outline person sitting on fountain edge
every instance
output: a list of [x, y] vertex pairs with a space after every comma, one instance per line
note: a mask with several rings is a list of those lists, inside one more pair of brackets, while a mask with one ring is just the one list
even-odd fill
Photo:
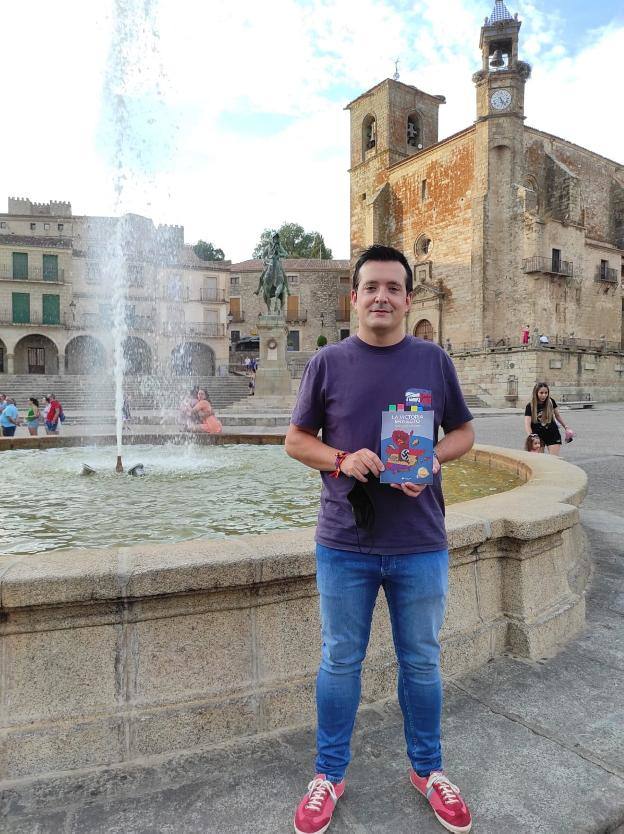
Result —
[[[298, 834], [318, 834], [328, 828], [336, 803], [345, 790], [345, 773], [350, 760], [350, 742], [360, 698], [361, 674], [378, 590], [383, 586], [390, 611], [399, 670], [399, 702], [403, 713], [411, 785], [428, 801], [441, 824], [453, 832], [469, 832], [472, 823], [469, 808], [443, 769], [441, 742], [442, 691], [438, 635], [443, 621], [448, 584], [448, 550], [439, 464], [463, 456], [474, 444], [474, 431], [451, 358], [439, 345], [405, 334], [405, 319], [412, 301], [413, 278], [411, 268], [401, 251], [374, 244], [357, 260], [352, 279], [351, 302], [358, 315], [358, 334], [327, 346], [312, 357], [305, 369], [286, 439], [286, 453], [322, 474], [322, 495], [316, 535], [316, 573], [320, 599], [322, 646], [316, 693], [318, 723], [315, 774], [295, 813], [294, 826]], [[380, 417], [390, 404], [404, 403], [409, 388], [425, 393], [434, 415], [433, 485], [381, 484], [377, 478], [384, 468], [380, 456]], [[356, 491], [367, 506], [368, 517], [351, 512]], [[370, 773], [371, 791], [359, 795], [372, 797], [378, 789], [376, 773]], [[444, 438], [437, 443], [439, 427], [444, 429]]]

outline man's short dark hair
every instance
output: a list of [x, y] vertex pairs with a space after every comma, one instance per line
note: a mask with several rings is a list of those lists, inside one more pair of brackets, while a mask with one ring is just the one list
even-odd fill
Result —
[[392, 247], [378, 244], [374, 244], [362, 252], [355, 265], [352, 280], [352, 288], [357, 291], [359, 280], [359, 273], [363, 265], [369, 261], [398, 262], [405, 268], [405, 277], [406, 289], [407, 295], [413, 291], [413, 275], [411, 267], [402, 252]]

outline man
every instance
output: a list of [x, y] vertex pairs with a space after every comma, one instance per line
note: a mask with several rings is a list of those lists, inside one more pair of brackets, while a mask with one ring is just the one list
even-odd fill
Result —
[[[472, 818], [459, 792], [443, 773], [440, 742], [441, 688], [438, 635], [443, 619], [448, 577], [448, 556], [439, 463], [461, 457], [475, 442], [470, 413], [465, 404], [451, 359], [437, 344], [405, 335], [405, 317], [412, 301], [412, 271], [401, 252], [377, 244], [366, 250], [357, 262], [352, 279], [351, 301], [360, 319], [357, 334], [314, 354], [304, 373], [286, 440], [286, 453], [322, 473], [323, 488], [316, 537], [317, 574], [322, 626], [322, 658], [317, 680], [317, 745], [316, 774], [296, 811], [294, 823], [297, 834], [318, 834], [328, 828], [337, 801], [345, 790], [344, 775], [350, 759], [350, 741], [360, 697], [360, 673], [368, 641], [373, 610], [379, 587], [383, 586], [390, 610], [399, 669], [398, 697], [402, 709], [412, 785], [428, 799], [439, 821], [451, 832], [469, 832]], [[385, 485], [376, 480], [383, 469], [380, 453], [381, 414], [391, 404], [404, 403], [407, 389], [419, 389], [434, 412], [434, 485], [425, 486], [409, 483]], [[353, 512], [348, 496], [355, 485], [367, 495], [368, 519]], [[445, 437], [437, 443], [438, 427], [443, 426]]]
[[45, 429], [47, 434], [58, 434], [58, 424], [62, 414], [62, 407], [60, 402], [56, 398], [54, 394], [45, 397], [45, 401], [47, 405], [45, 420]]
[[0, 426], [2, 429], [2, 436], [11, 437], [15, 435], [16, 428], [19, 423], [19, 415], [14, 398], [5, 398], [4, 406], [0, 415]]
[[0, 413], [3, 413], [2, 412], [6, 406], [7, 402], [6, 400], [6, 396], [4, 393], [0, 393]]

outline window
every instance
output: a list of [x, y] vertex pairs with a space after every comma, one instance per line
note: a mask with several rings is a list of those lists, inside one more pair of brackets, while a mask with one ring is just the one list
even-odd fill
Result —
[[288, 275], [287, 278], [290, 287], [300, 286], [299, 285], [299, 276], [297, 275]]
[[13, 271], [13, 280], [28, 280], [28, 253], [17, 253], [12, 253]]
[[86, 272], [85, 276], [88, 283], [99, 283], [101, 276], [101, 266], [98, 262], [92, 261], [87, 263]]
[[42, 322], [43, 324], [54, 325], [60, 324], [60, 296], [58, 295], [44, 294], [42, 298], [42, 311], [43, 315]]
[[43, 254], [43, 281], [52, 281], [57, 282], [59, 277], [58, 268], [58, 255], [47, 255]]
[[36, 223], [32, 222], [30, 224], [30, 229], [32, 230], [36, 230]]
[[414, 246], [415, 255], [420, 260], [425, 259], [431, 255], [433, 244], [431, 238], [426, 234], [422, 234], [417, 240]]
[[6, 221], [0, 221], [0, 227], [1, 229], [5, 229], [7, 228], [7, 224]]
[[240, 331], [238, 330], [232, 330], [230, 334], [231, 342], [234, 343], [238, 342], [240, 339]]
[[607, 279], [608, 277], [609, 264], [607, 260], [600, 260], [600, 279]]
[[339, 282], [341, 287], [346, 287], [350, 288], [351, 280], [349, 276], [341, 276]]
[[421, 182], [421, 200], [422, 202], [426, 201], [428, 195], [427, 186], [427, 181], [428, 180], [424, 179]]
[[57, 227], [58, 231], [63, 231], [64, 227], [64, 224], [62, 223], [58, 223]]
[[48, 223], [44, 223], [44, 230], [49, 230], [50, 228], [50, 224]]
[[16, 324], [26, 324], [30, 323], [30, 294], [14, 292], [12, 295], [12, 322]]
[[364, 119], [362, 126], [362, 159], [366, 158], [366, 152], [376, 148], [376, 120], [374, 116], [370, 115]]
[[340, 340], [344, 340], [350, 336], [350, 330], [348, 329], [340, 329]]
[[299, 341], [300, 334], [298, 330], [292, 330], [288, 332], [287, 339], [287, 351], [299, 351], [300, 347], [299, 346], [300, 342]]
[[552, 265], [551, 263], [552, 272], [557, 273], [561, 272], [561, 250], [553, 248], [552, 251]]
[[240, 284], [240, 276], [230, 276], [230, 286], [239, 286]]
[[420, 118], [418, 114], [412, 114], [408, 116], [407, 123], [407, 146], [422, 150], [422, 131]]

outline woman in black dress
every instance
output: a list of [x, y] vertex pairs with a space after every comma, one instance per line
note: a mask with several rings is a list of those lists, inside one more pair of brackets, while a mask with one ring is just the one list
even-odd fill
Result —
[[527, 404], [525, 411], [525, 429], [526, 435], [537, 434], [550, 454], [560, 455], [562, 441], [557, 422], [566, 430], [570, 430], [560, 415], [556, 402], [550, 396], [549, 386], [545, 383], [539, 381], [533, 389], [531, 402]]

